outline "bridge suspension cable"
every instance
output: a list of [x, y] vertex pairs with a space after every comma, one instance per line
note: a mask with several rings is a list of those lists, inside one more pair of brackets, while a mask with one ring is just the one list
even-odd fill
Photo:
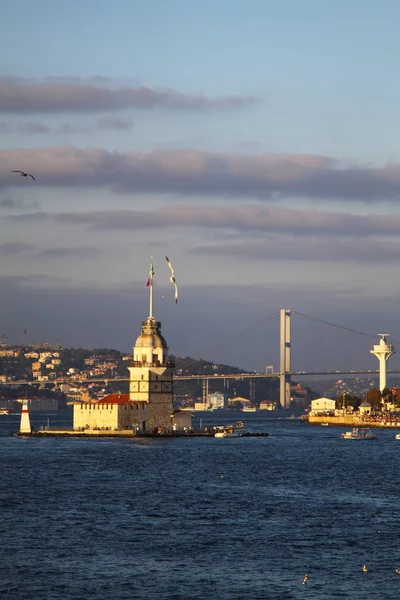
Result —
[[[267, 323], [275, 318], [279, 315], [279, 311], [277, 311], [265, 318], [243, 329], [223, 340], [217, 344], [212, 346], [208, 348], [203, 351], [203, 355], [213, 352], [221, 348], [223, 348], [229, 343], [234, 341], [238, 338], [243, 336], [258, 328], [258, 327]], [[181, 370], [188, 367], [191, 364], [197, 361], [197, 359], [191, 359], [179, 366]]]
[[[307, 315], [294, 310], [291, 310], [292, 313], [305, 318], [327, 325], [353, 333], [364, 336], [369, 337], [376, 339], [378, 335], [363, 332], [347, 327], [340, 325], [332, 323], [328, 321]], [[400, 343], [396, 340], [393, 339], [392, 341], [397, 344]]]

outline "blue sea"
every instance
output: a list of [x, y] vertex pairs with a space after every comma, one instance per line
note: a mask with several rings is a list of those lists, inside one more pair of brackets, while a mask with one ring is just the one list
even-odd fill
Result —
[[[162, 599], [278, 600], [305, 599], [398, 600], [400, 596], [400, 577], [394, 570], [400, 567], [400, 442], [394, 439], [395, 431], [378, 430], [378, 440], [356, 442], [341, 440], [342, 427], [313, 427], [296, 420], [275, 417], [270, 414], [216, 411], [195, 416], [195, 425], [225, 424], [242, 419], [250, 432], [269, 432], [269, 436], [238, 439], [193, 438], [185, 439], [113, 439], [21, 438], [13, 436], [19, 425], [19, 415], [0, 416], [0, 597], [6, 600], [137, 600]], [[31, 419], [37, 425], [71, 424], [71, 412], [61, 412], [50, 415], [37, 414]], [[310, 576], [306, 584], [301, 583], [306, 572]], [[369, 573], [360, 572], [365, 563]]]

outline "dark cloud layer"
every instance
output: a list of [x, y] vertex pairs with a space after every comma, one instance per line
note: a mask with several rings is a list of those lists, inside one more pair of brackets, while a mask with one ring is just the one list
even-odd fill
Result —
[[[399, 339], [400, 332], [397, 322], [398, 300], [395, 296], [382, 299], [379, 315], [375, 310], [376, 300], [361, 290], [346, 289], [324, 290], [317, 287], [300, 290], [289, 285], [284, 287], [252, 286], [251, 291], [245, 286], [193, 286], [181, 288], [181, 304], [167, 303], [162, 297], [169, 284], [164, 289], [158, 285], [155, 300], [155, 316], [162, 321], [163, 332], [173, 354], [188, 355], [262, 371], [268, 363], [277, 366], [279, 325], [276, 314], [280, 307], [286, 307], [336, 323], [372, 334], [376, 331], [390, 331], [394, 339]], [[7, 315], [7, 320], [3, 320], [2, 329], [12, 343], [47, 341], [64, 345], [87, 348], [112, 347], [129, 352], [140, 332], [141, 321], [148, 315], [148, 296], [142, 282], [110, 287], [75, 286], [73, 281], [41, 276], [34, 273], [25, 277], [0, 277], [0, 299], [3, 315]], [[373, 340], [305, 320], [295, 315], [292, 322], [293, 368], [297, 370], [347, 367], [354, 368], [376, 369], [376, 359], [369, 354]], [[396, 355], [391, 359], [390, 368], [395, 368], [400, 356]], [[232, 336], [240, 334], [240, 343], [232, 344]], [[22, 331], [28, 329], [28, 340]], [[266, 317], [276, 315], [267, 321]]]
[[387, 236], [399, 237], [400, 233], [400, 215], [360, 215], [342, 212], [330, 212], [319, 210], [294, 210], [274, 206], [268, 207], [247, 204], [230, 206], [228, 210], [225, 206], [206, 206], [174, 205], [164, 208], [159, 208], [147, 211], [143, 210], [105, 210], [101, 211], [52, 213], [38, 212], [15, 216], [5, 217], [13, 220], [31, 222], [50, 221], [73, 225], [81, 225], [93, 230], [110, 230], [131, 231], [147, 229], [183, 228], [203, 228], [231, 232], [258, 237], [263, 234], [286, 235], [296, 238], [313, 237], [346, 237], [352, 239], [360, 237]]
[[39, 208], [39, 202], [35, 200], [34, 201], [28, 200], [21, 198], [15, 198], [7, 196], [0, 199], [0, 210], [3, 209], [8, 211], [19, 210], [31, 210]]
[[84, 127], [70, 124], [65, 124], [55, 127], [51, 127], [43, 123], [30, 121], [16, 124], [0, 122], [0, 133], [16, 134], [44, 134], [53, 133], [60, 134], [83, 133], [89, 133], [100, 129], [114, 129], [122, 131], [133, 128], [133, 121], [129, 118], [124, 118], [114, 115], [104, 116], [95, 123]]
[[257, 102], [254, 97], [230, 96], [211, 98], [201, 95], [192, 95], [180, 93], [169, 89], [152, 89], [145, 86], [116, 88], [111, 86], [105, 81], [58, 81], [41, 81], [6, 79], [2, 78], [0, 82], [0, 111], [12, 113], [86, 112], [100, 110], [115, 110], [128, 108], [147, 109], [161, 108], [174, 110], [193, 111], [237, 109], [245, 108]]
[[342, 239], [327, 239], [323, 237], [316, 239], [295, 239], [288, 237], [283, 238], [275, 236], [270, 239], [260, 241], [249, 239], [232, 243], [203, 245], [192, 248], [191, 252], [196, 255], [200, 254], [215, 257], [219, 256], [229, 260], [262, 261], [268, 260], [277, 261], [293, 261], [302, 262], [313, 261], [347, 263], [382, 264], [395, 263], [400, 264], [400, 243], [386, 240], [372, 240], [368, 238]]
[[45, 259], [74, 258], [87, 258], [92, 256], [96, 256], [100, 253], [100, 249], [76, 246], [70, 247], [50, 247], [44, 248], [36, 245], [17, 242], [4, 242], [0, 244], [0, 255], [11, 257], [14, 256], [23, 255], [25, 260], [28, 258], [38, 259], [36, 258]]
[[33, 173], [37, 179], [36, 185], [55, 186], [89, 186], [95, 188], [106, 188], [118, 193], [175, 193], [189, 195], [203, 195], [233, 197], [256, 197], [260, 199], [276, 200], [283, 196], [308, 197], [322, 200], [329, 199], [376, 201], [386, 200], [397, 201], [400, 197], [400, 164], [391, 164], [381, 167], [360, 167], [340, 165], [336, 160], [328, 157], [311, 155], [277, 155], [269, 154], [256, 156], [220, 154], [190, 150], [161, 150], [148, 153], [130, 152], [110, 152], [99, 149], [82, 149], [70, 146], [29, 149], [0, 150], [0, 163], [2, 167], [0, 186], [26, 185], [26, 181], [5, 173], [18, 167]]

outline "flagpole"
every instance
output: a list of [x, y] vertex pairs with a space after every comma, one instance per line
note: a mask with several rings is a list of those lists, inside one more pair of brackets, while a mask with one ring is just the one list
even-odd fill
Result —
[[150, 303], [149, 314], [149, 318], [153, 318], [153, 257], [151, 257], [151, 261], [150, 278], [150, 291], [149, 289], [150, 295], [149, 301]]

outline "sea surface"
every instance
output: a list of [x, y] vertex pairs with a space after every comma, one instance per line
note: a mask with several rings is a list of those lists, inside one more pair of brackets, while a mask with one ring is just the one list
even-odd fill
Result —
[[[268, 437], [229, 439], [202, 438], [180, 439], [113, 439], [21, 438], [13, 436], [19, 425], [19, 415], [0, 416], [0, 598], [7, 600], [116, 600], [183, 599], [257, 600], [331, 599], [396, 600], [400, 599], [400, 576], [394, 572], [400, 565], [400, 445], [393, 430], [378, 430], [379, 440], [356, 442], [340, 439], [343, 428], [309, 426], [296, 419], [278, 418], [264, 412], [215, 411], [196, 415], [194, 424], [227, 424], [242, 419], [249, 431], [270, 433]], [[72, 424], [70, 411], [48, 414], [38, 413], [30, 419], [37, 425]], [[306, 584], [301, 584], [305, 573], [310, 576]], [[365, 563], [369, 573], [360, 572]]]

